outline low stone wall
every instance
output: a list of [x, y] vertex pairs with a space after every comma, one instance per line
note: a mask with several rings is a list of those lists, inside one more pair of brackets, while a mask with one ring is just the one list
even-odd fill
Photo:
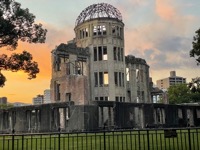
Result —
[[89, 105], [76, 105], [72, 102], [55, 103], [31, 106], [15, 107], [7, 109], [0, 109], [0, 133], [10, 133], [14, 132], [16, 133], [27, 132], [32, 133], [43, 132], [54, 132], [61, 131], [65, 132], [82, 131], [89, 131], [100, 130], [104, 128], [111, 129], [143, 128], [176, 127], [187, 127], [200, 126], [200, 105], [174, 105], [146, 103], [126, 103], [122, 102], [100, 101], [96, 101]]

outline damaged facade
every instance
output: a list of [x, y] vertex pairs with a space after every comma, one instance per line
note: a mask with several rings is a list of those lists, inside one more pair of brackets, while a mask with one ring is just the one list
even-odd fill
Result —
[[10, 133], [14, 130], [16, 132], [44, 132], [67, 131], [85, 131], [98, 130], [105, 127], [109, 129], [129, 128], [162, 127], [177, 127], [200, 126], [200, 105], [179, 105], [157, 104], [152, 103], [150, 92], [149, 66], [144, 59], [138, 58], [131, 55], [125, 56], [124, 41], [124, 25], [120, 12], [115, 8], [108, 4], [102, 3], [92, 5], [83, 10], [76, 20], [76, 25], [74, 30], [76, 35], [75, 39], [67, 43], [63, 43], [56, 47], [52, 52], [52, 61], [51, 96], [52, 103], [48, 104], [20, 107], [0, 110], [0, 132]]
[[128, 102], [138, 102], [151, 103], [149, 87], [149, 67], [144, 59], [139, 58], [129, 55], [125, 57], [124, 40], [124, 25], [121, 14], [118, 10], [109, 4], [102, 3], [92, 5], [85, 9], [78, 17], [76, 21], [76, 25], [74, 30], [76, 36], [74, 40], [66, 44], [61, 44], [52, 51], [52, 68], [51, 91], [51, 100], [54, 102], [63, 102], [74, 101], [76, 105], [81, 105], [90, 104], [94, 101], [105, 101]]
[[17, 107], [6, 109], [0, 109], [0, 133], [11, 133], [14, 131], [15, 133], [26, 132], [32, 133], [41, 132], [54, 132], [61, 131], [65, 132], [82, 131], [94, 131], [103, 129], [105, 127], [108, 129], [127, 129], [140, 128], [177, 127], [189, 127], [200, 126], [200, 106], [196, 104], [197, 105], [173, 105], [165, 104], [143, 103], [126, 103], [122, 102], [102, 101], [96, 101], [89, 105], [76, 105], [72, 102], [67, 102], [47, 104], [40, 105], [28, 106]]

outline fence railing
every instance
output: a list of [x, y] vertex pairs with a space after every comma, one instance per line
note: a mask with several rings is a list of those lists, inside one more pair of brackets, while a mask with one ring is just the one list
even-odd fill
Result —
[[130, 130], [106, 131], [106, 130], [99, 132], [89, 132], [67, 133], [60, 132], [56, 133], [32, 134], [0, 134], [0, 150], [200, 150], [200, 128], [187, 128], [183, 129], [177, 128], [171, 129], [160, 129]]

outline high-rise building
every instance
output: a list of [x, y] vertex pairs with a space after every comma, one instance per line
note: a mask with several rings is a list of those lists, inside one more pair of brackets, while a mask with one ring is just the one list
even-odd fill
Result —
[[41, 95], [36, 95], [38, 96], [34, 97], [32, 101], [33, 105], [38, 105], [43, 104], [43, 97], [45, 96]]
[[0, 104], [7, 104], [7, 97], [0, 97]]
[[50, 89], [46, 89], [45, 91], [44, 89], [44, 103], [51, 103], [50, 96]]
[[171, 70], [170, 75], [169, 77], [158, 80], [157, 80], [156, 84], [157, 82], [157, 87], [161, 89], [167, 89], [172, 85], [181, 84], [186, 83], [186, 78], [178, 76], [176, 76], [176, 71], [172, 71]]

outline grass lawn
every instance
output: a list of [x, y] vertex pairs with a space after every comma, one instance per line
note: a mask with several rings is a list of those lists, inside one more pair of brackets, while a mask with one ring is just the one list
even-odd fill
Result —
[[169, 150], [189, 150], [189, 146], [193, 150], [200, 150], [200, 129], [191, 129], [189, 135], [188, 130], [176, 130], [177, 136], [169, 138], [166, 138], [163, 130], [159, 130], [157, 131], [153, 130], [143, 131], [134, 130], [130, 131], [120, 131], [100, 133], [76, 133], [70, 134], [66, 133], [58, 134], [41, 134], [23, 135], [7, 136], [9, 135], [4, 136], [0, 135], [0, 150], [12, 150], [13, 139], [14, 137], [14, 150], [60, 150], [58, 149], [65, 150], [105, 150], [103, 149], [110, 150]]

